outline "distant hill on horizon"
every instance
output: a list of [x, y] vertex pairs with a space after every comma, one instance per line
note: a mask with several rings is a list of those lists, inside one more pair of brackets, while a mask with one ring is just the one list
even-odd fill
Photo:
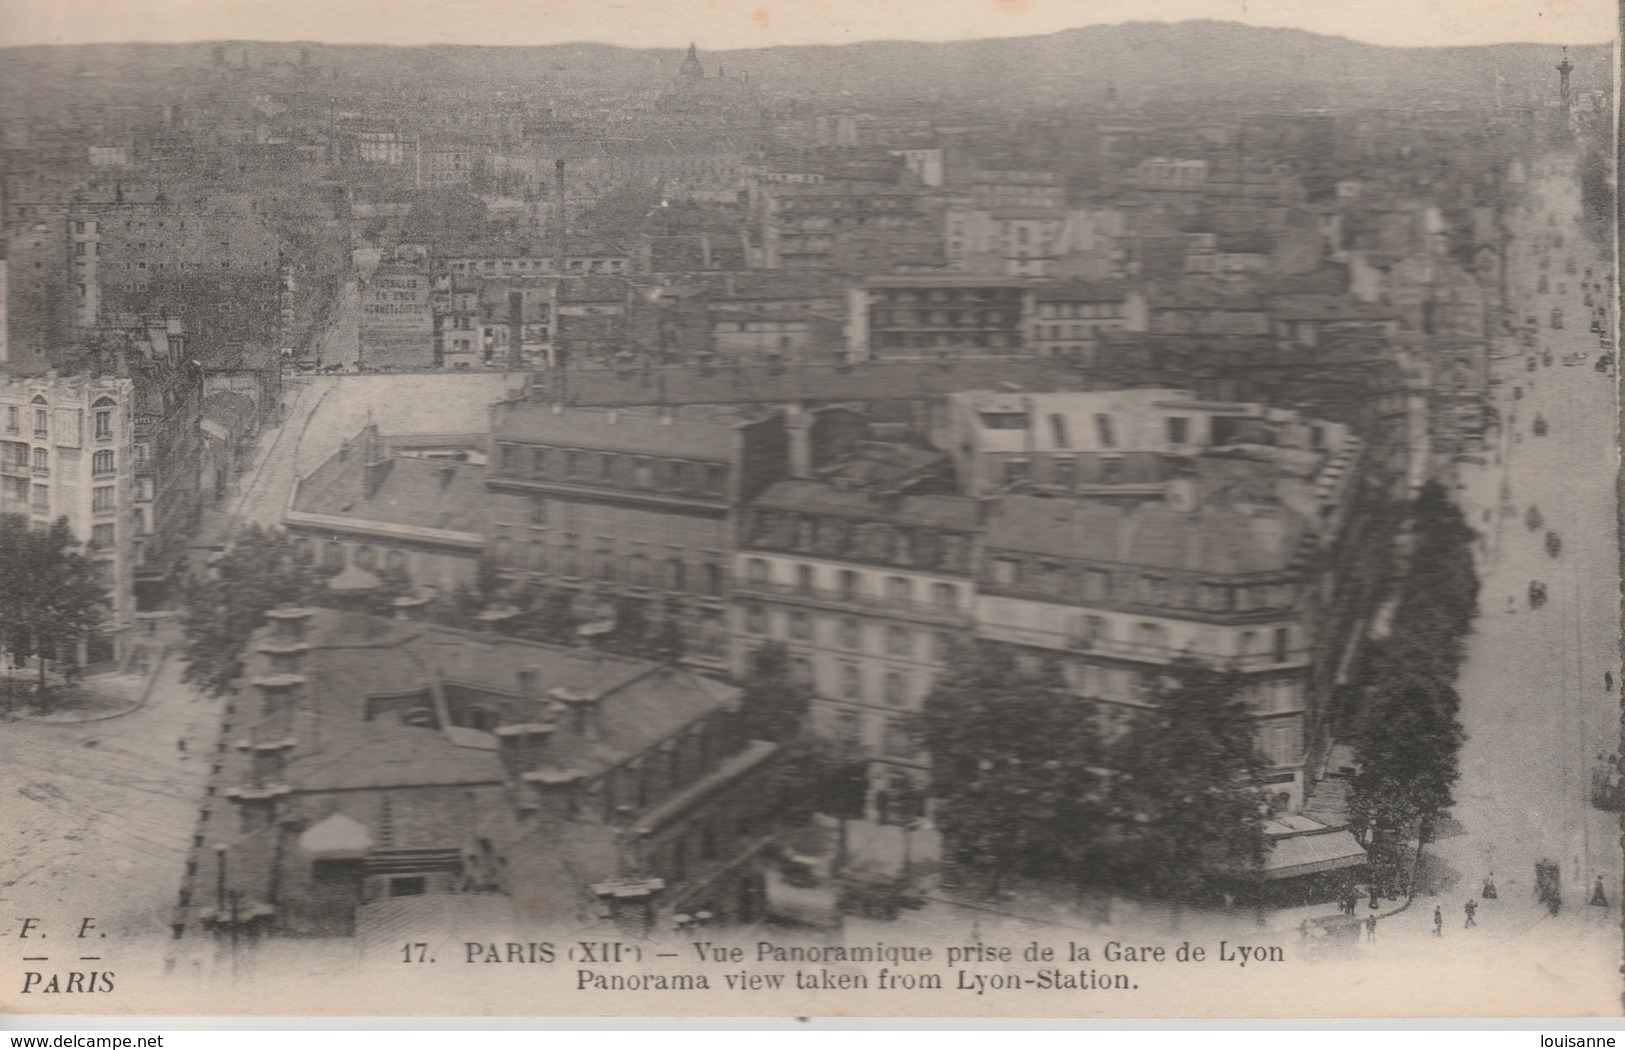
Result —
[[[976, 98], [1002, 102], [1114, 88], [1124, 101], [1282, 97], [1302, 106], [1379, 103], [1394, 99], [1493, 97], [1498, 85], [1515, 98], [1555, 91], [1560, 48], [1548, 45], [1510, 44], [1410, 48], [1368, 44], [1298, 29], [1260, 27], [1211, 20], [1136, 22], [1075, 28], [1045, 35], [946, 42], [870, 41], [838, 45], [790, 45], [700, 53], [708, 73], [746, 78], [772, 92], [868, 96]], [[645, 90], [670, 84], [689, 41], [667, 49], [638, 49], [594, 43], [517, 46], [425, 45], [342, 45], [302, 42], [205, 41], [179, 44], [32, 45], [0, 49], [0, 82], [33, 75], [117, 71], [145, 74], [168, 68], [206, 69], [223, 49], [228, 65], [299, 61], [304, 53], [313, 66], [356, 81], [527, 91], [557, 89]], [[1611, 88], [1611, 43], [1568, 47], [1576, 90]]]

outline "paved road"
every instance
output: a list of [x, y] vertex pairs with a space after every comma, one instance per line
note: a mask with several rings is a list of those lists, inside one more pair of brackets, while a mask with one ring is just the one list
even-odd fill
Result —
[[[101, 929], [123, 949], [131, 938], [165, 931], [179, 889], [217, 731], [220, 702], [202, 697], [179, 681], [183, 664], [173, 658], [164, 665], [147, 706], [125, 716], [95, 723], [9, 722], [0, 727], [0, 808], [5, 846], [0, 852], [0, 909], [7, 915], [48, 917], [95, 916]], [[176, 744], [183, 737], [188, 745], [183, 753]]]
[[[1495, 362], [1503, 427], [1498, 450], [1483, 467], [1464, 467], [1458, 494], [1471, 521], [1487, 533], [1480, 614], [1458, 685], [1469, 739], [1464, 750], [1456, 813], [1464, 835], [1438, 843], [1438, 853], [1458, 869], [1467, 887], [1493, 870], [1504, 898], [1530, 903], [1534, 862], [1547, 857], [1561, 864], [1566, 904], [1582, 905], [1598, 875], [1617, 899], [1622, 867], [1619, 820], [1590, 806], [1589, 777], [1597, 759], [1619, 750], [1619, 619], [1614, 378], [1593, 371], [1600, 338], [1591, 332], [1580, 285], [1588, 266], [1600, 280], [1607, 272], [1605, 260], [1580, 231], [1577, 186], [1571, 175], [1558, 171], [1531, 182], [1531, 206], [1514, 217], [1508, 284], [1520, 323], [1531, 314], [1539, 319], [1538, 348], [1552, 351], [1553, 363], [1530, 373], [1523, 351]], [[1532, 611], [1526, 595], [1533, 579], [1546, 583], [1550, 601]], [[1534, 532], [1523, 521], [1529, 505], [1537, 506], [1546, 523]], [[1546, 529], [1561, 537], [1561, 555], [1553, 559], [1544, 547]], [[1549, 293], [1536, 292], [1542, 258], [1549, 258]], [[1536, 437], [1531, 426], [1538, 413], [1550, 424], [1548, 436]], [[1565, 328], [1549, 328], [1552, 307], [1564, 309]], [[1584, 363], [1567, 368], [1562, 357], [1579, 352]], [[1563, 272], [1570, 256], [1576, 261], [1577, 275]], [[1614, 675], [1614, 692], [1605, 688], [1604, 672]]]
[[261, 436], [253, 467], [240, 480], [232, 511], [241, 521], [272, 525], [280, 522], [296, 476], [307, 476], [371, 419], [383, 434], [463, 434], [487, 432], [489, 425], [488, 406], [522, 377], [494, 373], [304, 376], [288, 380], [283, 424]]

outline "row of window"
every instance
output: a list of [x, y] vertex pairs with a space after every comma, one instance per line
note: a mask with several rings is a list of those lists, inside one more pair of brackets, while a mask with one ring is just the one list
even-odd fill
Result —
[[[1069, 326], [1055, 325], [1039, 325], [1034, 333], [1036, 338], [1050, 340], [1092, 338], [1095, 333], [1108, 325], [1093, 325], [1073, 324]], [[1122, 322], [1111, 322], [1110, 327], [1115, 327]]]
[[[481, 260], [455, 260], [450, 263], [450, 269], [456, 273], [471, 273], [522, 272], [551, 273], [555, 267], [552, 259], [485, 259]], [[620, 274], [626, 272], [627, 261], [623, 258], [605, 258], [589, 259], [578, 258], [567, 260], [568, 271], [574, 273], [599, 273]]]
[[937, 288], [916, 290], [904, 289], [878, 289], [873, 293], [877, 302], [889, 304], [928, 303], [953, 303], [972, 304], [1006, 302], [1013, 305], [1020, 302], [1023, 292], [1019, 289], [1006, 290], [985, 288]]
[[[877, 719], [878, 732], [874, 734], [879, 753], [885, 757], [907, 762], [922, 761], [926, 756], [918, 741], [903, 719], [892, 717]], [[839, 744], [848, 749], [874, 752], [877, 748], [866, 741], [866, 719], [861, 709], [841, 708], [835, 711], [832, 718], [832, 736]]]
[[[352, 560], [356, 567], [369, 571], [376, 571], [382, 568], [393, 573], [407, 571], [406, 553], [396, 549], [380, 549], [364, 543], [354, 548]], [[342, 570], [346, 564], [345, 544], [335, 541], [322, 544], [320, 555], [320, 563], [323, 568], [330, 571]], [[314, 542], [304, 536], [294, 539], [295, 552], [305, 560], [313, 560], [315, 556]]]
[[[1208, 653], [1198, 654], [1205, 656], [1269, 657], [1273, 663], [1287, 663], [1293, 657], [1291, 628], [1273, 628], [1273, 633], [1263, 639], [1257, 631], [1241, 631], [1237, 637], [1235, 654]], [[1114, 648], [1113, 625], [1110, 619], [1094, 615], [1080, 615], [1071, 619], [1067, 628], [1070, 641], [1088, 647], [1107, 649]], [[1161, 623], [1141, 622], [1133, 625], [1129, 642], [1134, 649], [1149, 655], [1167, 655], [1172, 649], [1168, 628]]]
[[[4, 505], [14, 512], [20, 512], [25, 502], [35, 515], [49, 514], [51, 510], [50, 486], [46, 484], [30, 484], [26, 478], [3, 478]], [[93, 511], [99, 515], [116, 511], [115, 488], [111, 486], [97, 487], [92, 490]], [[97, 530], [104, 528], [109, 530], [113, 527], [109, 524], [92, 526]], [[111, 545], [110, 532], [106, 544], [97, 541], [99, 545]]]
[[1038, 316], [1042, 319], [1121, 319], [1124, 315], [1124, 304], [1119, 302], [1083, 303], [1047, 302], [1038, 304]]
[[972, 543], [968, 534], [922, 527], [903, 527], [884, 522], [870, 522], [766, 510], [752, 510], [745, 514], [743, 534], [748, 545], [769, 549], [813, 552], [826, 556], [953, 572], [969, 572]]
[[943, 333], [901, 332], [883, 331], [876, 334], [873, 345], [878, 349], [921, 349], [955, 347], [972, 347], [989, 349], [1018, 348], [1022, 345], [1020, 332], [990, 331]]
[[[822, 644], [857, 652], [868, 651], [872, 624], [856, 618], [822, 618], [800, 610], [791, 610], [784, 617], [783, 636], [792, 641], [818, 645]], [[909, 659], [923, 659], [938, 664], [947, 663], [958, 643], [954, 635], [947, 632], [916, 632], [903, 625], [883, 625], [878, 635], [885, 655]], [[752, 635], [774, 637], [782, 633], [775, 629], [775, 621], [766, 608], [756, 602], [743, 605], [744, 631]]]
[[723, 495], [726, 481], [726, 467], [721, 464], [556, 448], [502, 444], [499, 448], [499, 466], [503, 473], [584, 483], [623, 486], [651, 490], [667, 490], [714, 496]]
[[[8, 443], [14, 454], [13, 463], [19, 468], [31, 467], [34, 474], [49, 475], [50, 453], [46, 448], [33, 448], [30, 462], [29, 446], [23, 443]], [[105, 449], [96, 451], [92, 458], [93, 473], [98, 476], [115, 474], [115, 451]]]
[[536, 540], [526, 544], [498, 538], [489, 547], [491, 558], [503, 568], [549, 574], [572, 579], [593, 579], [601, 582], [623, 584], [634, 587], [693, 593], [711, 597], [722, 597], [726, 586], [726, 572], [721, 564], [711, 562], [695, 565], [681, 558], [656, 559], [640, 553], [625, 556], [606, 544], [589, 551], [569, 542], [553, 546]]
[[1071, 491], [1077, 484], [1121, 485], [1135, 480], [1146, 481], [1156, 480], [1144, 476], [1143, 470], [1137, 479], [1130, 471], [1130, 465], [1116, 454], [1107, 454], [1086, 459], [1082, 465], [1070, 456], [1042, 456], [1034, 458], [1016, 457], [989, 461], [988, 466], [989, 484], [1011, 486], [1031, 481]]
[[1295, 603], [1296, 585], [1286, 582], [1247, 584], [1208, 583], [1131, 570], [1080, 569], [1057, 562], [1027, 559], [1001, 554], [990, 559], [990, 582], [1001, 589], [1070, 601], [1116, 601], [1217, 613], [1244, 612], [1292, 608]]
[[[773, 564], [763, 558], [748, 558], [745, 563], [745, 580], [747, 584], [772, 586], [784, 582], [783, 592], [811, 597], [825, 596], [842, 601], [863, 602], [878, 598], [886, 603], [902, 606], [912, 606], [925, 597], [916, 591], [915, 580], [900, 576], [883, 577], [878, 593], [871, 594], [868, 589], [868, 574], [848, 569], [836, 569], [832, 576], [833, 587], [820, 587], [814, 566], [804, 563], [793, 565], [793, 581], [775, 581]], [[945, 611], [956, 611], [960, 608], [961, 588], [956, 584], [938, 581], [929, 583], [929, 599], [932, 606]]]
[[999, 311], [977, 310], [951, 310], [915, 311], [914, 310], [874, 310], [873, 323], [876, 327], [928, 325], [950, 325], [973, 328], [997, 328], [1007, 324], [1007, 316]]
[[[94, 436], [97, 441], [108, 441], [114, 437], [113, 418], [116, 403], [112, 399], [104, 397], [97, 400], [93, 406]], [[37, 394], [32, 400], [32, 433], [35, 438], [43, 440], [49, 439], [51, 432], [50, 412], [46, 398]], [[7, 433], [18, 434], [22, 432], [22, 409], [17, 405], [6, 406], [5, 427]], [[79, 429], [83, 424], [66, 421], [72, 427], [71, 433], [60, 435], [66, 443], [77, 444]]]

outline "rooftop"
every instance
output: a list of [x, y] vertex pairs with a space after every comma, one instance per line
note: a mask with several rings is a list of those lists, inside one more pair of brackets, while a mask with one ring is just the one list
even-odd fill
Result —
[[1025, 495], [1005, 495], [992, 500], [987, 533], [988, 549], [1014, 551], [1155, 569], [1195, 572], [1219, 576], [1276, 573], [1291, 570], [1306, 523], [1294, 513], [1278, 506], [1242, 508], [1223, 499], [1209, 499], [1206, 492], [1198, 509], [1189, 512], [1173, 509], [1161, 503], [1049, 498]]
[[735, 429], [752, 418], [745, 413], [688, 408], [679, 412], [644, 409], [594, 409], [551, 405], [537, 401], [512, 401], [499, 404], [493, 411], [493, 439], [500, 441], [515, 441], [629, 453], [642, 453], [716, 461], [732, 460], [735, 452]]
[[754, 505], [760, 509], [889, 521], [898, 524], [968, 532], [977, 528], [979, 523], [977, 502], [969, 497], [941, 495], [921, 495], [887, 496], [870, 489], [846, 488], [827, 481], [811, 480], [789, 480], [773, 484], [757, 498]]
[[[310, 623], [301, 671], [312, 700], [296, 713], [291, 735], [297, 741], [279, 779], [297, 793], [442, 784], [500, 783], [506, 778], [495, 734], [445, 723], [447, 697], [488, 698], [509, 715], [503, 721], [552, 726], [546, 747], [548, 763], [592, 776], [670, 736], [703, 715], [734, 703], [739, 690], [676, 667], [425, 624], [381, 620], [360, 614], [321, 609]], [[371, 709], [371, 699], [394, 699], [434, 710], [441, 725], [415, 725]], [[577, 697], [598, 707], [591, 728], [573, 716], [560, 696]], [[522, 684], [521, 673], [534, 677], [529, 685]]]
[[485, 466], [449, 461], [390, 456], [374, 466], [376, 489], [368, 496], [367, 454], [364, 436], [347, 443], [300, 483], [292, 510], [301, 513], [456, 532], [483, 533], [486, 523]]

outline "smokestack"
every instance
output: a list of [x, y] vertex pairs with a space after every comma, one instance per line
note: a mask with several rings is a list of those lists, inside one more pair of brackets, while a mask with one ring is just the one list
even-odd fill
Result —
[[567, 271], [567, 253], [565, 243], [568, 227], [566, 211], [566, 194], [565, 183], [566, 161], [562, 158], [555, 160], [555, 187], [556, 261], [558, 272], [562, 275]]
[[515, 290], [509, 293], [509, 360], [510, 368], [515, 371], [522, 371], [524, 367], [523, 352], [523, 292]]

